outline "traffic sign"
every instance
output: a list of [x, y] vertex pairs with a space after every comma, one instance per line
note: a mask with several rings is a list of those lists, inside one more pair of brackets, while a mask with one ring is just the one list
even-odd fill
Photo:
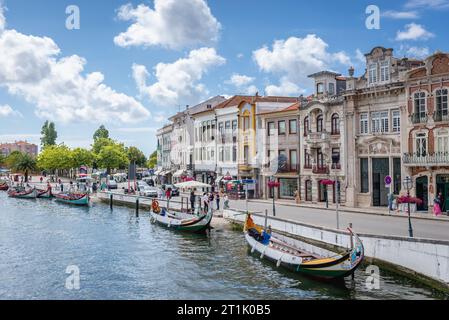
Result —
[[388, 175], [387, 177], [386, 175], [384, 182], [385, 180], [385, 185], [391, 185], [392, 181], [392, 177]]

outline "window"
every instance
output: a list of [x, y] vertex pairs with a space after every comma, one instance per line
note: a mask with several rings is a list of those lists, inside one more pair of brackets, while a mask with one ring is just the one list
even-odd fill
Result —
[[340, 149], [338, 148], [333, 148], [332, 151], [332, 168], [335, 169], [340, 169]]
[[278, 134], [281, 135], [285, 135], [286, 133], [286, 122], [283, 120], [278, 122]]
[[417, 133], [415, 137], [415, 152], [418, 157], [425, 157], [427, 154], [427, 137], [426, 133]]
[[380, 72], [381, 80], [382, 82], [387, 81], [389, 81], [390, 76], [389, 71], [390, 73], [389, 65], [389, 61], [383, 61], [385, 62], [381, 62], [380, 68]]
[[232, 160], [234, 163], [237, 162], [237, 148], [235, 145], [233, 148]]
[[324, 84], [322, 83], [318, 83], [317, 86], [317, 94], [323, 94], [324, 92]]
[[237, 120], [233, 120], [232, 123], [232, 130], [233, 132], [237, 130], [237, 125], [238, 127]]
[[418, 92], [414, 94], [414, 110], [415, 116], [419, 118], [420, 119], [424, 119], [426, 116], [426, 93], [424, 92]]
[[369, 133], [369, 129], [368, 122], [369, 124], [368, 117], [368, 113], [364, 113], [360, 114], [360, 134], [367, 134]]
[[297, 134], [297, 120], [290, 120], [289, 123], [289, 134]]
[[223, 147], [220, 147], [219, 150], [219, 161], [223, 162], [224, 160], [224, 151]]
[[330, 95], [334, 95], [335, 93], [335, 84], [333, 83], [329, 83], [329, 93]]
[[249, 148], [248, 146], [244, 146], [244, 162], [246, 165], [249, 161]]
[[436, 152], [439, 153], [449, 153], [449, 131], [447, 130], [441, 130], [437, 132], [436, 139]]
[[250, 117], [248, 116], [244, 116], [243, 119], [243, 127], [244, 131], [246, 131], [250, 129]]
[[222, 135], [224, 134], [224, 129], [223, 131], [224, 125], [223, 127], [223, 122], [219, 122], [218, 128], [219, 130], [219, 134]]
[[370, 64], [369, 67], [369, 84], [373, 84], [377, 82], [377, 64]]
[[297, 150], [290, 150], [290, 167], [291, 171], [298, 171], [298, 165]]
[[225, 160], [226, 162], [230, 162], [231, 160], [231, 149], [230, 147], [226, 147], [225, 150]]
[[323, 115], [318, 115], [317, 120], [317, 132], [323, 132]]
[[332, 135], [336, 135], [340, 134], [340, 122], [338, 114], [333, 114], [331, 120], [331, 131]]
[[438, 121], [447, 120], [448, 112], [448, 90], [446, 89], [438, 89], [440, 90], [436, 90], [436, 120]]
[[398, 110], [396, 110], [392, 112], [392, 118], [393, 132], [400, 132], [400, 111]]
[[229, 131], [231, 128], [231, 122], [230, 121], [226, 121], [225, 123], [225, 127], [226, 131]]
[[310, 155], [306, 149], [305, 151], [304, 164], [304, 168], [309, 168], [309, 170], [312, 166], [311, 163], [311, 159]]
[[369, 191], [369, 180], [368, 163], [368, 159], [366, 158], [361, 158], [360, 161], [360, 173], [361, 189], [361, 193], [368, 193]]
[[275, 132], [275, 123], [273, 122], [269, 122], [268, 125], [268, 136], [274, 136]]
[[389, 116], [388, 111], [384, 111], [382, 112], [376, 112], [372, 113], [371, 118], [372, 126], [371, 128], [373, 133], [385, 133], [389, 131]]
[[309, 117], [306, 117], [304, 120], [304, 136], [307, 136], [310, 131], [310, 128]]

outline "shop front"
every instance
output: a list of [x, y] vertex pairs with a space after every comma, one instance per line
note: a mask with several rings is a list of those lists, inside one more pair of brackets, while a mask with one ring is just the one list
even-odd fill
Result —
[[439, 195], [441, 192], [442, 200], [442, 208], [441, 208], [443, 212], [449, 212], [449, 174], [442, 174], [440, 175], [436, 175], [436, 189], [437, 193], [435, 194]]
[[294, 199], [295, 197], [295, 192], [299, 189], [298, 180], [297, 178], [279, 178], [278, 181], [280, 183], [279, 192], [279, 198], [282, 199]]

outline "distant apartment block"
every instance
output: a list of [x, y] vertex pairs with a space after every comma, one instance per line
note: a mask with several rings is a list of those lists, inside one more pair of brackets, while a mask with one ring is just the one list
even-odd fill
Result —
[[7, 156], [13, 152], [16, 151], [29, 154], [35, 156], [37, 156], [38, 152], [38, 146], [34, 144], [29, 143], [26, 141], [17, 141], [13, 143], [4, 143], [0, 144], [0, 154]]

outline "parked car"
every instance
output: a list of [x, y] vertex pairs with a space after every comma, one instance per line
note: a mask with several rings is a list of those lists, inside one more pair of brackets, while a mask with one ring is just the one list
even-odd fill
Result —
[[142, 185], [138, 186], [139, 195], [142, 196], [146, 197], [157, 198], [158, 194], [157, 188], [147, 186], [143, 186]]
[[118, 185], [116, 181], [114, 180], [109, 180], [107, 183], [108, 190], [114, 190], [118, 189]]

